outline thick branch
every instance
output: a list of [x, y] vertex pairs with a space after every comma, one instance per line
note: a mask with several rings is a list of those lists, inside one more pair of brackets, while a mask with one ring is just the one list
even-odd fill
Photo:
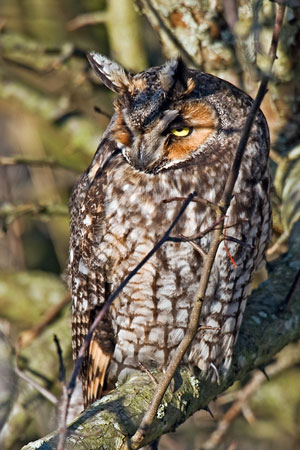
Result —
[[[270, 279], [251, 295], [248, 302], [240, 335], [235, 351], [232, 367], [228, 377], [219, 385], [197, 379], [185, 368], [178, 369], [171, 387], [167, 391], [158, 413], [147, 434], [147, 442], [154, 440], [164, 433], [172, 431], [197, 410], [203, 408], [218, 395], [225, 390], [236, 380], [242, 378], [254, 368], [264, 366], [272, 359], [277, 352], [290, 342], [300, 338], [300, 285], [297, 286], [288, 312], [281, 312], [280, 306], [297, 272], [297, 266], [296, 262], [300, 256], [300, 222], [298, 228], [293, 234], [295, 239], [290, 246], [293, 250], [293, 254], [286, 256], [272, 266]], [[155, 387], [148, 375], [143, 372], [139, 372], [122, 385], [118, 386], [116, 390], [93, 405], [68, 428], [69, 433], [66, 443], [66, 449], [94, 449], [109, 448], [120, 450], [129, 437], [134, 434], [153, 396]], [[22, 450], [31, 450], [36, 449], [51, 450], [56, 448], [57, 442], [57, 431], [34, 443], [26, 445]], [[156, 379], [161, 380], [161, 374], [155, 374]]]
[[12, 166], [19, 165], [38, 166], [36, 167], [42, 166], [58, 168], [61, 168], [72, 171], [76, 171], [77, 170], [71, 167], [66, 164], [64, 164], [51, 158], [34, 159], [21, 156], [13, 156], [15, 157], [7, 156], [0, 156], [0, 166]]
[[21, 217], [28, 215], [36, 215], [49, 217], [52, 216], [67, 216], [69, 213], [67, 206], [62, 204], [43, 204], [45, 205], [37, 204], [24, 204], [14, 205], [9, 203], [5, 203], [0, 206], [0, 220], [2, 220], [5, 228], [15, 220]]

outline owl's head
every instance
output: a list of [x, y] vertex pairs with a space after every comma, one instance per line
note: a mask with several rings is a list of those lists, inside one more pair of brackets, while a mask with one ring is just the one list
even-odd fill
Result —
[[218, 110], [224, 106], [218, 96], [221, 90], [219, 79], [196, 70], [188, 69], [180, 58], [170, 60], [161, 66], [151, 68], [135, 75], [130, 74], [118, 64], [99, 54], [93, 52], [88, 55], [90, 63], [104, 84], [113, 91], [119, 94], [114, 104], [115, 113], [110, 130], [110, 135], [117, 143], [127, 161], [137, 170], [155, 174], [161, 171], [175, 167], [187, 165], [209, 152], [212, 145], [216, 146], [216, 141], [220, 128], [220, 114]]

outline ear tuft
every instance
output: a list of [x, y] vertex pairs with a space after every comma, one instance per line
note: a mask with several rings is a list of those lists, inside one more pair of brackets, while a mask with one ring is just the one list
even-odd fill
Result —
[[125, 69], [117, 63], [112, 61], [104, 56], [98, 53], [94, 52], [90, 52], [87, 57], [92, 67], [101, 80], [107, 88], [117, 93], [119, 93], [123, 91], [127, 91], [131, 81], [131, 76], [127, 73]]
[[161, 67], [159, 74], [160, 81], [162, 86], [163, 90], [167, 92], [171, 89], [174, 83], [176, 78], [176, 74], [178, 66], [179, 59], [175, 58], [168, 61]]
[[162, 67], [160, 73], [160, 79], [163, 89], [168, 92], [176, 83], [176, 90], [179, 92], [185, 91], [188, 87], [187, 80], [188, 82], [188, 70], [186, 66], [181, 57], [176, 58], [168, 61]]
[[180, 92], [180, 90], [185, 91], [188, 89], [188, 80], [189, 76], [187, 67], [181, 57], [179, 57], [178, 60], [177, 72], [176, 73], [177, 78], [176, 80], [177, 84], [177, 88]]

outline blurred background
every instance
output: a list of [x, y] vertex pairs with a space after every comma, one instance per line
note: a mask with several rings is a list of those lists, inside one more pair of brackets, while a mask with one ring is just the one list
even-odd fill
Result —
[[[273, 29], [276, 4], [266, 0], [215, 0], [211, 1], [177, 0], [77, 0], [1, 0], [0, 7], [0, 344], [0, 427], [4, 427], [0, 439], [0, 448], [16, 450], [31, 440], [37, 439], [55, 428], [57, 419], [57, 400], [62, 392], [58, 378], [59, 365], [53, 334], [59, 337], [68, 374], [71, 369], [70, 299], [66, 285], [69, 231], [68, 200], [74, 183], [89, 164], [111, 116], [114, 95], [101, 85], [90, 69], [85, 54], [92, 49], [117, 60], [129, 70], [139, 71], [180, 54], [188, 65], [224, 78], [255, 96], [261, 74], [267, 63], [266, 57]], [[283, 350], [271, 371], [274, 375], [268, 383], [256, 373], [253, 379], [238, 383], [211, 405], [215, 418], [203, 411], [196, 414], [174, 433], [161, 438], [160, 449], [182, 450], [206, 448], [234, 449], [300, 449], [300, 365], [299, 346], [296, 342]], [[262, 108], [268, 120], [272, 139], [270, 165], [274, 181], [273, 200], [274, 225], [273, 238], [268, 254], [270, 264], [288, 251], [288, 238], [300, 214], [300, 3], [292, 0], [287, 10], [273, 78]], [[224, 434], [210, 435], [224, 417], [228, 431]], [[234, 407], [244, 392], [246, 388], [246, 397], [234, 415]]]

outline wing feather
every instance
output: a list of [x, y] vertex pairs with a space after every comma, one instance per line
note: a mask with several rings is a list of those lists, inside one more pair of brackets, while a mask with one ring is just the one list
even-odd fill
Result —
[[[93, 250], [96, 240], [101, 242], [101, 230], [104, 228], [100, 226], [104, 219], [104, 213], [103, 209], [106, 181], [105, 168], [117, 152], [115, 147], [108, 139], [104, 137], [91, 164], [74, 188], [70, 201], [71, 225], [69, 269], [69, 282], [72, 294], [72, 337], [73, 359], [76, 360], [81, 346], [97, 314], [107, 299], [106, 283], [104, 270], [95, 269]], [[104, 318], [95, 331], [83, 361], [80, 376], [82, 381], [84, 402], [85, 406], [100, 397], [105, 381], [105, 374], [114, 350], [114, 337], [109, 313]]]

